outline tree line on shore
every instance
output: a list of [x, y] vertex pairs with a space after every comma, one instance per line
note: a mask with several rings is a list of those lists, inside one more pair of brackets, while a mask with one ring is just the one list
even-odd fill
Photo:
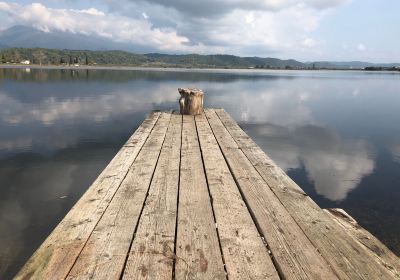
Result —
[[305, 64], [294, 60], [282, 60], [274, 58], [245, 57], [241, 57], [230, 55], [203, 55], [195, 54], [173, 55], [153, 53], [147, 54], [137, 54], [121, 51], [100, 51], [78, 50], [64, 50], [36, 48], [11, 48], [0, 50], [0, 63], [7, 64], [18, 64], [24, 61], [28, 61], [32, 64], [41, 65], [98, 65], [121, 66], [167, 67], [204, 68], [245, 68], [268, 69], [312, 69], [312, 65]]
[[[0, 49], [0, 64], [18, 64], [20, 63], [42, 65], [62, 65], [60, 66], [78, 65], [131, 66], [154, 67], [172, 67], [195, 68], [241, 68], [245, 69], [249, 68], [260, 69], [307, 69], [311, 70], [328, 69], [341, 69], [345, 70], [354, 69], [364, 69], [364, 67], [354, 67], [336, 65], [329, 62], [316, 62], [304, 63], [292, 59], [284, 60], [275, 58], [249, 57], [242, 57], [231, 55], [222, 55], [224, 54], [210, 55], [188, 54], [177, 55], [153, 53], [145, 54], [138, 54], [122, 51], [101, 51], [79, 50], [68, 50], [33, 48], [9, 48], [7, 49]], [[400, 71], [400, 67], [396, 66], [373, 66], [365, 67], [365, 70], [375, 71], [390, 70]]]

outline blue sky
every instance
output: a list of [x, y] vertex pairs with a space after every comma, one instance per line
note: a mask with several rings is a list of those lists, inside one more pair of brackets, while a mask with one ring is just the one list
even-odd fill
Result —
[[325, 60], [334, 60], [338, 61], [359, 60], [377, 62], [400, 62], [400, 1], [396, 0], [249, 0], [204, 0], [200, 1], [180, 0], [103, 0], [94, 1], [62, 0], [32, 2], [23, 0], [15, 1], [0, 0], [0, 30], [15, 25], [28, 25], [47, 32], [65, 31], [105, 37], [114, 41], [128, 43], [146, 49], [167, 53], [224, 53], [245, 56], [268, 56], [282, 58], [293, 58], [304, 61]]

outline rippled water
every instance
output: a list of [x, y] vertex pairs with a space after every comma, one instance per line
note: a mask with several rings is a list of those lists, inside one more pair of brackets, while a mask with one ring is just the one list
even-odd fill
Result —
[[206, 107], [224, 107], [251, 137], [322, 207], [339, 207], [345, 210], [398, 254], [400, 254], [400, 123], [400, 75], [395, 73], [322, 71], [294, 71], [164, 70], [78, 70], [0, 69], [0, 278], [9, 279], [30, 256], [73, 205], [151, 110], [177, 108], [178, 87], [196, 86], [206, 91]]

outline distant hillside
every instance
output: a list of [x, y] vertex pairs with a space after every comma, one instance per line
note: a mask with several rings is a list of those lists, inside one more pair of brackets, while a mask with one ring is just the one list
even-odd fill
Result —
[[88, 64], [111, 65], [142, 65], [147, 63], [148, 59], [144, 56], [122, 51], [100, 51], [78, 50], [64, 50], [52, 49], [30, 48], [9, 48], [7, 49], [0, 50], [0, 63], [4, 63], [3, 58], [4, 57], [5, 62], [14, 63], [18, 63], [23, 60], [29, 60], [34, 64], [48, 64], [52, 65], [69, 64]]
[[0, 45], [6, 45], [10, 47], [27, 48], [67, 49], [75, 49], [80, 50], [84, 49], [93, 50], [113, 50], [117, 49], [120, 50], [141, 52], [145, 50], [140, 48], [136, 48], [130, 44], [115, 42], [109, 39], [94, 35], [86, 35], [68, 32], [57, 31], [51, 32], [45, 32], [32, 27], [24, 26], [14, 26], [1, 32], [0, 33]]
[[380, 64], [374, 63], [358, 61], [340, 62], [319, 61], [315, 62], [314, 63], [316, 68], [337, 68], [350, 69], [352, 68], [356, 69], [360, 69], [368, 67], [399, 67], [400, 63], [378, 63]]
[[72, 64], [89, 65], [103, 65], [157, 67], [209, 68], [245, 68], [268, 69], [362, 69], [367, 67], [367, 70], [398, 70], [390, 67], [398, 67], [400, 64], [375, 64], [363, 62], [325, 62], [303, 63], [292, 59], [288, 60], [283, 60], [275, 58], [247, 57], [241, 57], [230, 55], [201, 55], [197, 54], [177, 55], [161, 54], [157, 53], [139, 54], [123, 51], [106, 51], [55, 49], [31, 48], [8, 48], [4, 49], [0, 49], [0, 63], [19, 63], [24, 60], [30, 60], [32, 64], [53, 65], [68, 65]]
[[274, 58], [245, 57], [241, 57], [230, 55], [200, 55], [196, 54], [180, 55], [172, 55], [152, 53], [150, 54], [138, 54], [122, 51], [106, 51], [74, 50], [44, 49], [38, 48], [9, 48], [0, 50], [1, 58], [5, 57], [3, 62], [18, 63], [23, 60], [29, 60], [35, 64], [49, 64], [54, 65], [67, 64], [112, 65], [146, 66], [169, 67], [187, 67], [210, 68], [280, 68], [294, 68], [298, 69], [310, 67], [310, 65], [299, 62], [295, 60], [282, 60]]
[[[356, 61], [346, 62], [319, 61], [315, 62], [300, 62], [293, 59], [283, 60], [275, 58], [249, 57], [242, 57], [231, 55], [203, 55], [193, 54], [177, 55], [153, 53], [143, 54], [135, 54], [138, 53], [151, 52], [152, 50], [126, 43], [120, 43], [95, 35], [86, 35], [59, 31], [45, 32], [32, 27], [22, 26], [14, 26], [0, 32], [0, 50], [7, 58], [8, 63], [19, 62], [23, 59], [29, 59], [35, 63], [54, 64], [62, 64], [69, 63], [72, 56], [72, 63], [78, 62], [82, 64], [88, 56], [90, 64], [113, 65], [149, 66], [170, 67], [222, 68], [254, 68], [289, 69], [362, 69], [367, 67], [380, 68], [400, 67], [400, 63], [380, 64]], [[86, 51], [71, 51], [73, 50], [88, 50]], [[41, 48], [40, 53], [37, 48]]]

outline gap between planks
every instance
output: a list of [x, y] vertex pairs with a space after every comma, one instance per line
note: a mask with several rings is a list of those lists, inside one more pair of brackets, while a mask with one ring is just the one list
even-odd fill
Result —
[[296, 222], [301, 228], [307, 237], [329, 263], [337, 274], [342, 279], [400, 279], [393, 272], [383, 265], [363, 246], [354, 240], [352, 236], [345, 231], [335, 222], [309, 197], [304, 193], [302, 189], [287, 176], [254, 142], [223, 109], [211, 110], [215, 112], [241, 150], [252, 164], [259, 174], [265, 181], [282, 204], [290, 213]]
[[67, 279], [86, 279], [90, 278], [99, 279], [119, 279], [124, 267], [129, 249], [137, 226], [138, 221], [143, 209], [144, 204], [160, 153], [162, 145], [164, 142], [167, 129], [170, 124], [171, 113], [162, 113], [158, 122], [140, 151], [135, 161], [104, 214], [95, 228], [69, 274]]
[[157, 112], [152, 112], [145, 120], [134, 133], [93, 183], [36, 251], [15, 277], [15, 279], [63, 279], [66, 277], [86, 243], [93, 230], [98, 223], [125, 177], [158, 120], [161, 113]]
[[[365, 248], [370, 245], [342, 230], [348, 225], [331, 219], [282, 171], [261, 150], [239, 127], [224, 110], [211, 109], [196, 117], [176, 115], [169, 113], [152, 113], [125, 144], [111, 162], [18, 274], [16, 279], [63, 279], [68, 274], [70, 279], [93, 277], [97, 279], [223, 279], [334, 279], [338, 276], [342, 279], [393, 279], [399, 276], [398, 269], [386, 269], [399, 264], [391, 265], [396, 258], [389, 254], [371, 257]], [[309, 226], [311, 215], [320, 218], [318, 227]], [[328, 230], [332, 229], [343, 240], [337, 241]], [[352, 255], [348, 248], [354, 248], [361, 255]], [[85, 207], [83, 217], [75, 213]], [[312, 210], [303, 217], [299, 211]], [[266, 236], [268, 248], [263, 243], [262, 236]], [[102, 198], [96, 197], [106, 189]], [[272, 260], [268, 253], [269, 248], [272, 252]], [[329, 227], [321, 230], [321, 224]], [[90, 220], [91, 211], [95, 211]]]

